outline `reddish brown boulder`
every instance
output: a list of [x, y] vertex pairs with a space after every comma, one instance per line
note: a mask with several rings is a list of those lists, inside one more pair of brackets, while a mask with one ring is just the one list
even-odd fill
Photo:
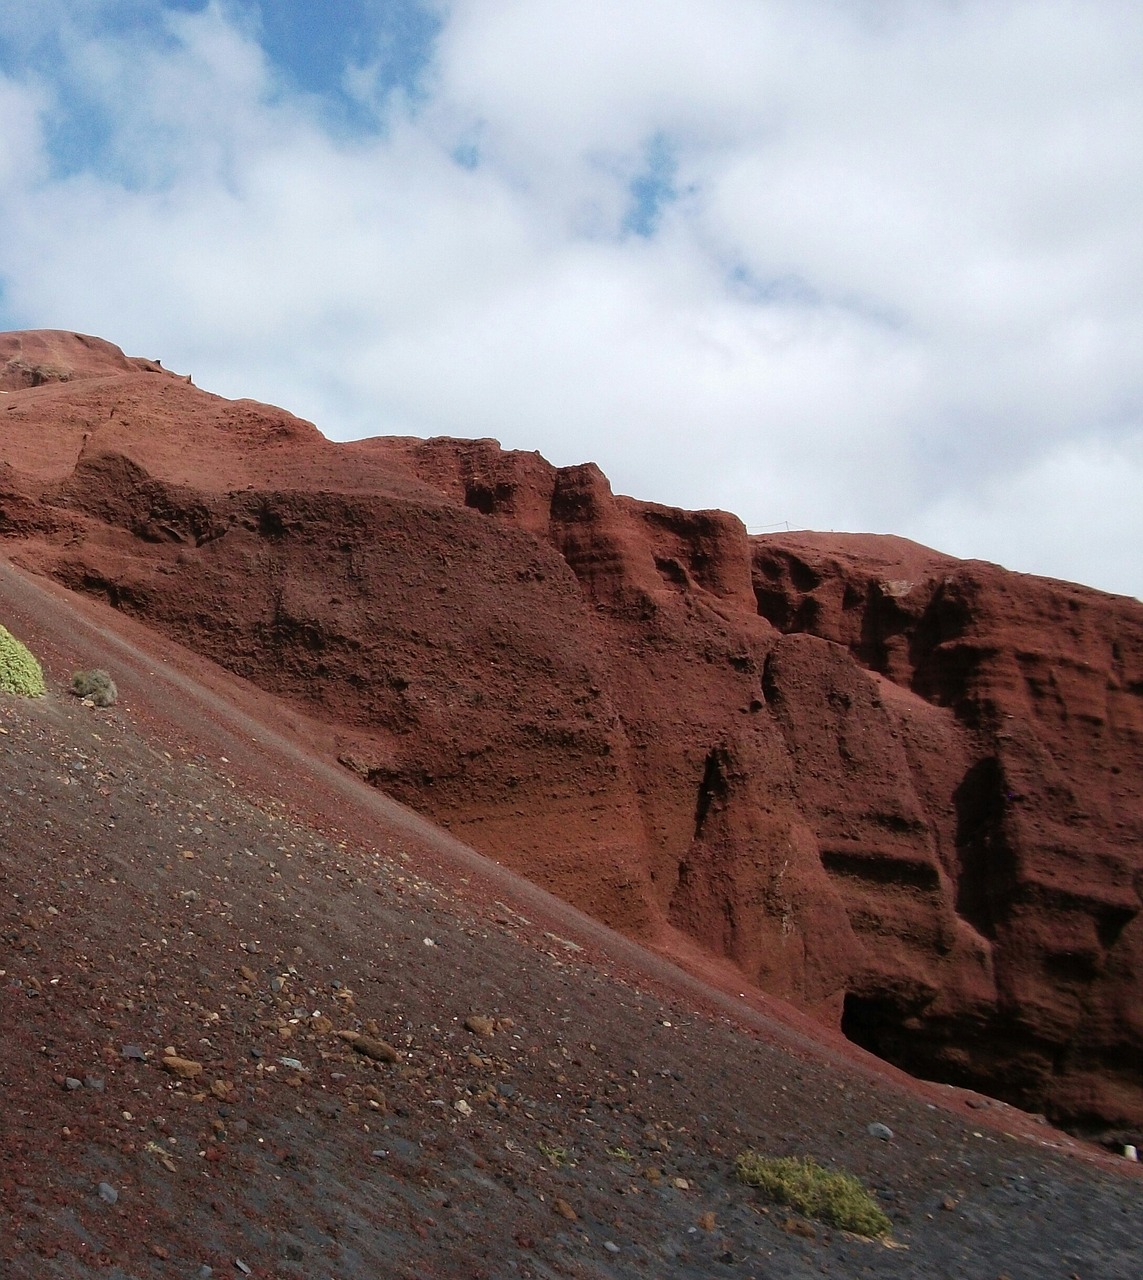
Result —
[[[1143, 1040], [1143, 608], [1139, 602], [952, 559], [899, 539], [794, 534], [753, 538], [727, 513], [679, 511], [614, 495], [598, 467], [553, 468], [536, 454], [504, 453], [494, 441], [387, 439], [335, 445], [281, 409], [219, 399], [95, 339], [41, 333], [1, 337], [0, 530], [10, 557], [109, 603], [289, 701], [295, 731], [311, 734], [348, 767], [594, 915], [671, 953], [703, 946], [757, 982], [914, 1071], [967, 1083], [1074, 1122], [1141, 1123]], [[53, 366], [35, 386], [12, 361]]]

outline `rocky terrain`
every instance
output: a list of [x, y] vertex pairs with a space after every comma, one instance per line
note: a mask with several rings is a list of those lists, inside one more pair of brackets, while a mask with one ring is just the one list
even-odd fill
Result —
[[556, 469], [534, 454], [505, 453], [492, 441], [382, 439], [332, 445], [311, 425], [267, 405], [223, 400], [99, 340], [60, 332], [0, 337], [0, 539], [10, 561], [92, 599], [251, 682], [286, 705], [312, 752], [426, 815], [475, 848], [661, 954], [779, 998], [913, 1073], [973, 1087], [1081, 1129], [1133, 1132], [1143, 1123], [1143, 612], [1140, 602], [949, 558], [899, 539], [809, 534], [749, 537], [733, 515], [679, 511], [615, 495], [595, 466]]
[[[48, 695], [36, 700], [0, 694], [0, 1271], [6, 1280], [252, 1277], [256, 1280], [619, 1277], [955, 1277], [959, 1280], [1134, 1280], [1143, 1223], [1141, 1166], [1081, 1144], [1001, 1102], [909, 1079], [777, 1001], [727, 985], [729, 967], [698, 981], [486, 860], [312, 751], [314, 729], [292, 709], [105, 606], [0, 564], [0, 614], [45, 663]], [[863, 1179], [892, 1224], [888, 1239], [864, 1240], [771, 1202], [733, 1177], [736, 1154], [809, 1155]], [[69, 693], [70, 672], [92, 666], [115, 671], [119, 703], [99, 710]]]

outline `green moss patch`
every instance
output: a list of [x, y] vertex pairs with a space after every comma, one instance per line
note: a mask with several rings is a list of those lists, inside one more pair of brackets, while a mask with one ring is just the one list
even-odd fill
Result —
[[45, 695], [45, 686], [42, 668], [31, 652], [0, 624], [0, 691], [31, 697]]
[[736, 1160], [736, 1174], [740, 1181], [760, 1189], [774, 1200], [812, 1217], [865, 1237], [883, 1237], [890, 1233], [891, 1223], [859, 1180], [852, 1175], [828, 1170], [809, 1157], [764, 1157], [752, 1152], [743, 1152]]

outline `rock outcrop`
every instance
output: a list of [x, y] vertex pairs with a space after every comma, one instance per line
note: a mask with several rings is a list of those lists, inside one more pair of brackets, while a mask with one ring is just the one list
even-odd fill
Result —
[[1143, 604], [947, 557], [896, 538], [800, 534], [752, 537], [724, 512], [684, 512], [615, 495], [595, 465], [555, 469], [536, 454], [504, 453], [494, 441], [383, 439], [332, 445], [311, 425], [263, 404], [225, 401], [94, 339], [50, 333], [0, 336], [0, 535], [10, 558], [109, 603], [287, 700], [329, 726], [342, 764], [594, 915], [670, 953], [697, 945], [908, 1070], [976, 1087], [1076, 1124], [1139, 1124], [1143, 1111]]

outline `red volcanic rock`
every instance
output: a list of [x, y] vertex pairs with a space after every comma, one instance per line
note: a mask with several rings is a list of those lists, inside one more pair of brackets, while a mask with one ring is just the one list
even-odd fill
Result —
[[67, 332], [44, 330], [0, 334], [0, 390], [9, 391], [48, 384], [104, 376], [111, 372], [163, 372], [160, 362], [126, 357], [119, 348], [102, 339]]
[[[725, 512], [684, 512], [616, 496], [595, 465], [555, 469], [536, 454], [504, 453], [494, 441], [383, 439], [336, 445], [281, 409], [217, 398], [93, 338], [26, 333], [0, 338], [10, 372], [0, 407], [0, 530], [11, 558], [113, 605], [296, 705], [342, 764], [588, 912], [674, 955], [699, 947], [734, 962], [744, 975], [911, 1070], [979, 1087], [1068, 1120], [1143, 1122], [1143, 920], [1143, 607], [1138, 602], [946, 557], [899, 539], [796, 534], [752, 538]], [[23, 365], [54, 369], [34, 386]]]
[[[909, 1068], [952, 1080], [984, 1079], [995, 1092], [1073, 1119], [1127, 1114], [1140, 1106], [1139, 1050], [1143, 1037], [1143, 857], [1143, 607], [1136, 601], [943, 557], [896, 539], [840, 539], [804, 534], [761, 539], [755, 544], [755, 581], [761, 611], [784, 630], [815, 636], [885, 678], [886, 707], [927, 708], [928, 726], [920, 714], [901, 718], [901, 766], [930, 790], [923, 808], [933, 839], [933, 891], [954, 914], [956, 936], [982, 957], [974, 988], [932, 983], [931, 967], [911, 966], [913, 984], [888, 980], [899, 967], [899, 942], [875, 926], [865, 932], [867, 974], [850, 988], [846, 1025], [853, 1037]], [[819, 829], [832, 828], [835, 796], [806, 787], [805, 803], [820, 812]], [[961, 983], [974, 976], [971, 966], [959, 965]]]

